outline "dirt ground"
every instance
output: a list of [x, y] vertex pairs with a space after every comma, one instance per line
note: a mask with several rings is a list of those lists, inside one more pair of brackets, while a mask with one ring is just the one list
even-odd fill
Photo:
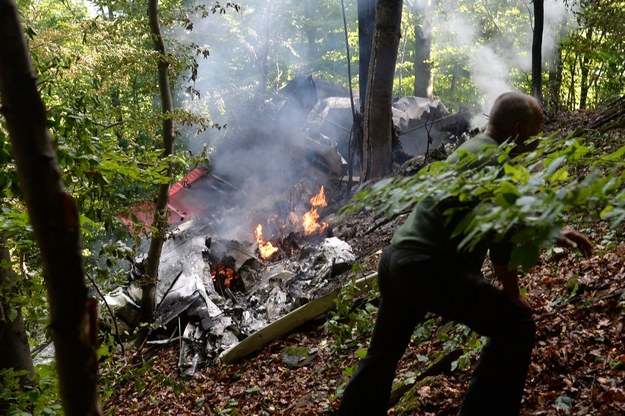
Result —
[[[625, 414], [625, 246], [618, 237], [608, 238], [611, 232], [602, 224], [588, 224], [585, 230], [595, 245], [595, 255], [588, 260], [570, 252], [548, 251], [522, 281], [538, 324], [538, 336], [527, 381], [522, 415], [592, 415], [613, 416]], [[276, 340], [256, 354], [235, 364], [207, 366], [190, 378], [181, 377], [177, 368], [178, 348], [176, 344], [160, 347], [151, 347], [141, 353], [117, 358], [127, 363], [101, 371], [110, 384], [105, 387], [103, 409], [108, 415], [330, 415], [335, 413], [350, 370], [357, 361], [356, 351], [367, 346], [367, 337], [357, 340], [350, 348], [338, 350], [333, 347], [335, 340], [332, 334], [322, 328], [326, 314], [283, 338]], [[399, 366], [396, 380], [413, 386], [401, 402], [389, 411], [389, 415], [455, 415], [471, 374], [471, 367], [477, 352], [461, 343], [475, 339], [461, 329], [435, 319], [428, 321], [427, 332], [415, 337]], [[380, 249], [386, 245], [403, 217], [392, 220], [362, 214], [345, 220], [333, 227], [333, 233], [351, 244], [365, 275], [376, 270]], [[459, 345], [469, 363], [411, 384], [435, 360]], [[282, 362], [283, 352], [290, 347], [305, 347], [311, 354], [311, 363], [294, 368]], [[567, 118], [551, 119], [553, 126], [568, 126], [569, 130], [586, 122], [590, 116], [586, 114], [570, 114]]]

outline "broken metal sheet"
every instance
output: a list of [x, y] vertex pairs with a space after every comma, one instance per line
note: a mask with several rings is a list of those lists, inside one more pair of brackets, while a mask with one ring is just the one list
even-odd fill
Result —
[[[413, 156], [418, 155], [424, 155], [428, 150], [432, 150], [440, 145], [450, 135], [442, 130], [441, 132], [438, 122], [448, 116], [449, 112], [439, 100], [432, 100], [420, 97], [402, 97], [393, 103], [393, 124], [398, 127], [400, 134], [400, 142], [403, 150], [407, 153]], [[432, 143], [428, 144], [428, 139], [432, 139]]]
[[[407, 130], [414, 121], [424, 121], [428, 119], [434, 120], [441, 117], [449, 114], [449, 112], [443, 104], [438, 100], [434, 100], [421, 97], [409, 96], [411, 97], [403, 97], [394, 101], [393, 106], [393, 121], [395, 125], [399, 127], [401, 131]], [[428, 113], [429, 117], [425, 114]]]
[[197, 367], [204, 359], [202, 355], [203, 348], [201, 348], [203, 333], [200, 329], [201, 328], [190, 321], [185, 327], [182, 338], [183, 342], [180, 351], [178, 366], [182, 372], [188, 375], [192, 375], [196, 371]]
[[[180, 369], [191, 375], [198, 367], [217, 358], [220, 353], [235, 345], [245, 338], [309, 301], [324, 295], [340, 286], [337, 275], [351, 267], [355, 257], [347, 243], [335, 237], [325, 238], [318, 236], [303, 242], [300, 251], [279, 261], [268, 263], [260, 261], [255, 252], [256, 244], [223, 239], [207, 234], [205, 229], [198, 227], [199, 233], [195, 232], [193, 225], [186, 224], [185, 229], [177, 233], [164, 245], [159, 272], [157, 320], [165, 326], [182, 324], [183, 328], [178, 329], [182, 334], [180, 357]], [[213, 268], [223, 264], [222, 258], [228, 258], [234, 266], [237, 278], [241, 281], [238, 285], [229, 284], [219, 288], [211, 275], [216, 272]]]
[[[121, 334], [132, 332], [132, 329], [139, 323], [139, 314], [140, 308], [136, 298], [133, 297], [133, 286], [127, 288], [117, 287], [104, 296], [104, 300], [117, 319], [117, 328]], [[111, 317], [106, 307], [100, 307], [98, 310], [101, 322], [106, 326], [110, 328], [114, 327]]]
[[200, 316], [204, 326], [208, 327], [210, 318], [219, 315], [221, 311], [209, 296], [207, 291], [210, 281], [210, 267], [205, 258], [206, 248], [205, 237], [201, 235], [192, 236], [187, 232], [183, 232], [168, 240], [164, 243], [159, 270], [159, 278], [156, 290], [157, 311], [156, 315], [161, 324], [166, 325], [175, 318], [185, 309], [193, 304], [198, 297], [203, 299], [204, 308], [195, 307], [195, 312]]
[[295, 275], [287, 282], [289, 294], [294, 298], [294, 304], [299, 306], [311, 300], [325, 295], [336, 286], [331, 286], [332, 279], [350, 268], [355, 259], [349, 244], [335, 237], [326, 238], [318, 245], [303, 246], [299, 257], [293, 262]]
[[[392, 102], [393, 123], [400, 133], [400, 142], [404, 151], [412, 156], [425, 154], [428, 147], [428, 135], [433, 141], [429, 147], [429, 151], [438, 147], [452, 135], [451, 129], [456, 136], [463, 132], [451, 128], [450, 124], [462, 124], [461, 130], [470, 127], [461, 123], [465, 116], [459, 114], [452, 116], [444, 105], [438, 100], [432, 100], [420, 97], [403, 97]], [[333, 139], [340, 153], [346, 160], [349, 153], [349, 141], [352, 129], [353, 119], [350, 97], [328, 97], [319, 101], [308, 116], [307, 124], [303, 129], [311, 134], [316, 134]]]

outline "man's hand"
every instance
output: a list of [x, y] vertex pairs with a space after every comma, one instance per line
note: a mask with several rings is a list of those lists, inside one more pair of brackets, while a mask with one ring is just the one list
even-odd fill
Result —
[[587, 258], [591, 256], [593, 252], [592, 245], [589, 239], [583, 234], [579, 232], [569, 228], [564, 228], [560, 233], [556, 240], [556, 245], [567, 248], [573, 249], [577, 249]]

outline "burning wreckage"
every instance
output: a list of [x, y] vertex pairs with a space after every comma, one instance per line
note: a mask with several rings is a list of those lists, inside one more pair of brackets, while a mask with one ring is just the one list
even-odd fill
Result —
[[[171, 188], [169, 207], [171, 236], [163, 246], [157, 290], [157, 320], [167, 338], [153, 343], [178, 341], [180, 345], [179, 368], [190, 375], [200, 366], [213, 361], [230, 362], [254, 351], [272, 340], [329, 309], [356, 257], [348, 243], [332, 235], [332, 228], [321, 219], [330, 216], [346, 193], [346, 176], [352, 118], [350, 102], [345, 93], [325, 82], [298, 77], [286, 87], [272, 106], [267, 106], [253, 122], [228, 126], [228, 134], [211, 158], [211, 167], [197, 167]], [[404, 160], [420, 156], [451, 136], [449, 125], [465, 130], [468, 124], [462, 115], [451, 116], [439, 101], [407, 97], [396, 101], [393, 110], [395, 123]], [[131, 330], [137, 323], [141, 289], [131, 283], [129, 287], [118, 288], [104, 297], [123, 330]], [[145, 225], [151, 223], [149, 204], [135, 208], [134, 215]], [[141, 256], [133, 265], [132, 276], [141, 277]], [[136, 229], [138, 224], [123, 220]]]

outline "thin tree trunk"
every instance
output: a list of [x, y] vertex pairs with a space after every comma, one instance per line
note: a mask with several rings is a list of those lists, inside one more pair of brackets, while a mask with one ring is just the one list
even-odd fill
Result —
[[542, 94], [542, 43], [544, 24], [544, 0], [534, 0], [534, 24], [532, 50], [532, 94], [541, 104], [543, 99]]
[[376, 11], [376, 24], [367, 87], [364, 121], [363, 169], [362, 176], [363, 180], [378, 180], [390, 173], [392, 162], [392, 97], [394, 76], [400, 37], [400, 29], [403, 0], [379, 0]]
[[[122, 109], [121, 106], [121, 101], [119, 89], [115, 88], [111, 94], [111, 103], [116, 113], [116, 122], [121, 126], [124, 122]], [[112, 23], [115, 19], [112, 6], [112, 0], [107, 0], [107, 8], [108, 12], [105, 18]], [[125, 148], [125, 141], [122, 136], [120, 129], [115, 129], [114, 132], [120, 144], [124, 143]]]
[[66, 416], [101, 415], [97, 402], [97, 361], [95, 352], [97, 341], [97, 302], [88, 296], [81, 256], [79, 218], [75, 201], [64, 189], [55, 153], [46, 124], [45, 108], [37, 90], [36, 82], [17, 9], [13, 0], [0, 0], [0, 94], [21, 188], [35, 236], [41, 252], [49, 302], [50, 320], [55, 349], [61, 397]]
[[315, 12], [315, 5], [312, 0], [304, 0], [304, 14], [306, 18], [304, 30], [306, 35], [308, 52], [307, 51], [308, 57], [307, 55], [308, 62], [318, 62], [317, 51], [317, 26], [315, 22], [316, 13]]
[[[153, 225], [155, 230], [151, 240], [146, 261], [145, 274], [143, 278], [140, 320], [145, 323], [151, 323], [154, 319], [156, 299], [156, 287], [158, 279], [158, 271], [162, 249], [165, 239], [168, 225], [167, 216], [167, 208], [169, 197], [169, 183], [159, 185]], [[158, 10], [158, 0], [148, 0], [148, 14], [154, 47], [158, 54], [158, 79], [160, 92], [162, 112], [163, 143], [164, 147], [163, 157], [167, 158], [172, 155], [174, 139], [173, 118], [173, 107], [168, 74], [169, 63], [166, 58], [165, 48], [160, 29]], [[172, 167], [170, 162], [167, 173], [168, 178], [172, 176]]]
[[[585, 51], [580, 58], [580, 92], [579, 109], [586, 109], [587, 105], [587, 101], [588, 93], [590, 85], [589, 79], [589, 75], [591, 60]], [[586, 34], [586, 40], [590, 45], [593, 35], [593, 27], [588, 27]]]
[[549, 75], [549, 88], [551, 99], [551, 104], [553, 111], [558, 112], [561, 108], [561, 100], [560, 96], [562, 81], [562, 68], [563, 70], [561, 45], [558, 44], [553, 61], [552, 60]]
[[266, 96], [269, 79], [269, 73], [268, 69], [271, 38], [271, 33], [273, 10], [273, 0], [267, 0], [267, 3], [265, 11], [264, 24], [264, 39], [262, 48], [259, 54], [258, 62], [259, 68], [259, 82], [255, 98], [256, 105], [260, 105], [264, 100]]
[[376, 0], [358, 0], [358, 16], [359, 38], [359, 90], [360, 112], [364, 114], [365, 98], [366, 93], [368, 76], [375, 24]]
[[[17, 371], [27, 371], [27, 376], [21, 379], [22, 385], [32, 385], [34, 382], [34, 370], [20, 305], [12, 305], [11, 298], [17, 294], [15, 285], [16, 281], [16, 277], [12, 267], [10, 255], [6, 245], [6, 240], [0, 235], [0, 289], [0, 312], [3, 312], [6, 305], [7, 314], [0, 314], [0, 370], [11, 368]], [[0, 411], [2, 411], [2, 404], [0, 401]], [[13, 311], [11, 314], [7, 311]]]
[[429, 0], [427, 6], [419, 10], [415, 10], [415, 50], [414, 71], [415, 75], [414, 88], [414, 96], [423, 97], [430, 99], [433, 97], [433, 79], [432, 68], [430, 63], [432, 40], [432, 31], [431, 22], [428, 15], [429, 11]]
[[577, 61], [577, 57], [573, 57], [569, 66], [570, 77], [569, 92], [568, 109], [573, 110], [576, 105], [576, 94], [575, 90], [576, 76], [577, 67], [576, 65]]

